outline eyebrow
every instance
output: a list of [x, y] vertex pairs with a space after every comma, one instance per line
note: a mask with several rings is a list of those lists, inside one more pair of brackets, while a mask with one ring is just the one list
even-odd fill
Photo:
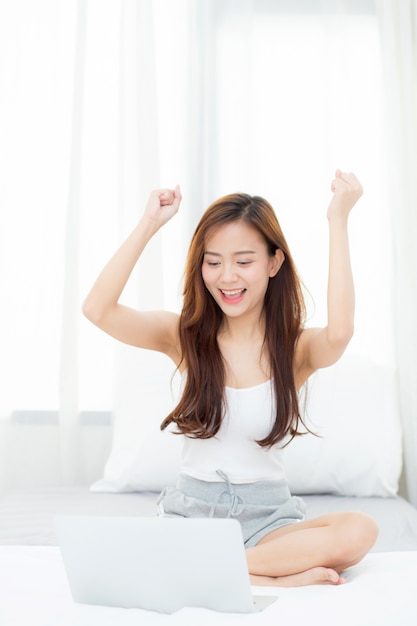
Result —
[[[241, 251], [237, 251], [233, 253], [234, 256], [239, 255], [256, 254], [256, 251], [250, 250], [245, 250]], [[209, 255], [217, 257], [221, 257], [222, 256], [220, 253], [209, 251], [205, 251], [204, 253], [205, 255]]]

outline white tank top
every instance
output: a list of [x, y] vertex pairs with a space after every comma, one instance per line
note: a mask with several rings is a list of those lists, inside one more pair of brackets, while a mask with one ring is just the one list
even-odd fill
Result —
[[255, 386], [243, 389], [225, 388], [226, 409], [222, 424], [216, 436], [209, 439], [194, 439], [184, 436], [182, 455], [181, 472], [198, 479], [213, 482], [219, 482], [218, 470], [224, 472], [232, 483], [249, 483], [266, 480], [279, 480], [285, 477], [282, 458], [283, 451], [279, 443], [270, 448], [264, 448], [255, 443], [268, 435], [275, 420], [275, 404], [272, 380]]

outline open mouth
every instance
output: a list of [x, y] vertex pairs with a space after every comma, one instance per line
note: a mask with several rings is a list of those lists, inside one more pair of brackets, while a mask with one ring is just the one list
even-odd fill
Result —
[[227, 302], [238, 302], [242, 299], [244, 294], [246, 291], [245, 287], [244, 289], [224, 290], [220, 290], [221, 296], [222, 294], [222, 299]]

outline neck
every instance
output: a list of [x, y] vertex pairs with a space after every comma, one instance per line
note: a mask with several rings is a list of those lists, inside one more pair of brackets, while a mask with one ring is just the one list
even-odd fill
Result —
[[219, 332], [219, 336], [230, 339], [230, 340], [239, 342], [260, 340], [263, 342], [265, 335], [265, 327], [264, 320], [257, 317], [253, 319], [249, 319], [246, 317], [240, 317], [234, 318], [226, 317], [225, 316]]

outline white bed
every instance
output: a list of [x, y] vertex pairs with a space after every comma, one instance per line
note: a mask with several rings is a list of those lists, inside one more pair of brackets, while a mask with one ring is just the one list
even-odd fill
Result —
[[317, 586], [300, 588], [278, 589], [261, 588], [262, 593], [275, 593], [279, 597], [276, 603], [259, 614], [249, 615], [222, 614], [202, 609], [186, 608], [172, 615], [162, 615], [136, 609], [117, 609], [73, 604], [58, 548], [51, 546], [0, 546], [0, 623], [4, 626], [96, 626], [155, 625], [184, 626], [234, 624], [307, 624], [321, 626], [337, 625], [342, 626], [415, 626], [417, 619], [416, 583], [417, 579], [417, 551], [374, 553], [367, 556], [363, 561], [346, 572], [347, 583], [338, 587]]
[[[294, 441], [286, 451], [286, 466], [292, 492], [304, 496], [309, 518], [326, 512], [355, 509], [370, 513], [378, 523], [380, 532], [376, 545], [363, 561], [345, 572], [347, 583], [338, 587], [319, 586], [285, 589], [262, 588], [261, 593], [276, 593], [280, 599], [262, 613], [251, 615], [236, 615], [215, 613], [207, 610], [186, 608], [171, 616], [142, 611], [75, 605], [72, 600], [53, 529], [53, 518], [58, 514], [151, 516], [156, 514], [155, 506], [159, 488], [175, 482], [179, 465], [179, 439], [168, 433], [160, 434], [157, 426], [159, 419], [149, 420], [147, 433], [143, 429], [143, 422], [119, 415], [115, 424], [113, 448], [101, 478], [91, 486], [12, 489], [0, 495], [0, 626], [52, 626], [57, 625], [110, 626], [166, 624], [170, 625], [241, 624], [301, 624], [365, 626], [376, 625], [414, 626], [417, 622], [417, 510], [397, 494], [402, 465], [401, 430], [393, 389], [393, 374], [355, 358], [322, 374], [318, 385], [316, 380], [310, 388], [309, 417], [322, 438], [307, 436]], [[156, 404], [154, 388], [151, 398], [158, 418], [165, 408]], [[136, 424], [141, 424], [142, 431], [135, 432]]]
[[203, 609], [187, 608], [170, 616], [138, 610], [114, 609], [75, 604], [72, 600], [53, 528], [53, 518], [58, 514], [151, 516], [155, 514], [157, 492], [129, 493], [95, 493], [86, 487], [29, 489], [10, 491], [0, 499], [0, 626], [96, 626], [121, 626], [133, 624], [181, 626], [215, 624], [269, 624], [273, 623], [321, 625], [378, 625], [415, 626], [417, 618], [417, 510], [400, 497], [357, 497], [326, 495], [304, 495], [309, 517], [329, 511], [357, 509], [370, 513], [379, 522], [380, 534], [373, 550], [363, 561], [345, 572], [347, 583], [339, 588], [320, 587], [284, 589], [255, 588], [255, 593], [278, 594], [279, 600], [272, 606], [257, 615], [241, 615], [221, 614]]

